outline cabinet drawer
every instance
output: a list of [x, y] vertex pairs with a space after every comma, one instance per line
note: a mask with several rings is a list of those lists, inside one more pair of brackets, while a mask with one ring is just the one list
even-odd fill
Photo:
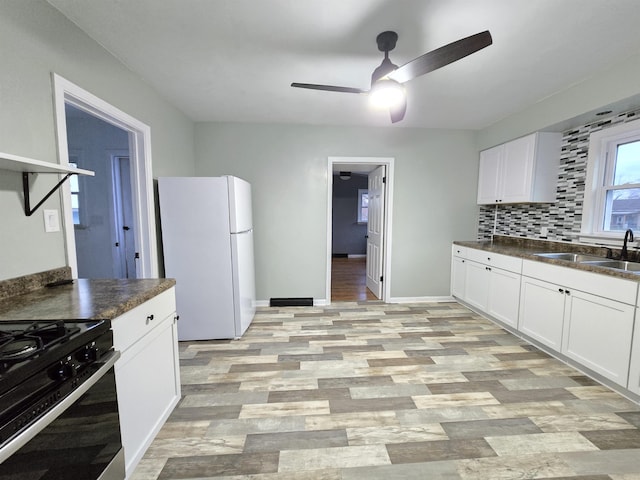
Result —
[[161, 323], [162, 320], [176, 311], [175, 294], [175, 288], [172, 287], [120, 316], [112, 320], [112, 325], [115, 349], [125, 352], [128, 348]]
[[452, 245], [452, 255], [458, 257], [462, 258], [466, 258], [467, 254], [467, 249], [468, 248], [457, 245], [453, 244], [455, 245]]
[[482, 250], [472, 249], [467, 249], [467, 259], [487, 265], [516, 273], [521, 273], [522, 267], [522, 259], [515, 257], [504, 255]]

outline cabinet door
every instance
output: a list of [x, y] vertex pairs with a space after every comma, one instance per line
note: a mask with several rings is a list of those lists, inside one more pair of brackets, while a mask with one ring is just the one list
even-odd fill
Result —
[[123, 353], [115, 367], [119, 411], [127, 477], [131, 475], [135, 467], [179, 400], [180, 394], [179, 378], [176, 371], [177, 339], [174, 316], [171, 315], [133, 346]]
[[560, 351], [562, 338], [565, 301], [564, 289], [557, 285], [522, 276], [520, 303], [520, 311], [518, 323], [518, 329], [525, 334], [557, 351]]
[[502, 202], [506, 203], [532, 201], [532, 195], [535, 146], [536, 138], [535, 134], [517, 139], [507, 143], [504, 146], [503, 174], [502, 179]]
[[567, 296], [567, 310], [565, 316], [565, 328], [562, 353], [579, 362], [586, 367], [621, 385], [626, 387], [628, 378], [635, 307], [582, 292], [573, 290]]
[[504, 146], [500, 145], [480, 152], [477, 204], [494, 204], [498, 202], [501, 194], [499, 187], [501, 180], [501, 169]]
[[486, 311], [488, 298], [489, 286], [489, 270], [487, 266], [479, 263], [466, 260], [465, 293], [464, 298], [466, 302], [482, 311]]
[[452, 257], [451, 278], [451, 295], [464, 300], [465, 296], [466, 265], [465, 259], [458, 257]]
[[640, 395], [640, 315], [640, 309], [636, 309], [636, 324], [633, 337], [629, 375], [627, 388], [633, 392]]
[[492, 268], [490, 272], [489, 293], [488, 298], [487, 313], [492, 316], [510, 326], [517, 327], [520, 299], [520, 291], [521, 275], [497, 268]]

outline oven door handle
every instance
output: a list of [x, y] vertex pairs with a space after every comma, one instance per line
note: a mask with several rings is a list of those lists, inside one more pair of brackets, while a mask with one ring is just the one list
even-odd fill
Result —
[[120, 351], [112, 351], [101, 358], [99, 363], [102, 364], [98, 370], [75, 390], [70, 393], [49, 411], [17, 436], [0, 449], [0, 464], [6, 460], [51, 423], [94, 385], [113, 367], [115, 363], [120, 357]]

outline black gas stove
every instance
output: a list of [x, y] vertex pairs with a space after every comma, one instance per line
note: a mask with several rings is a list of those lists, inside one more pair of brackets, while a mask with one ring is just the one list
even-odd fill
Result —
[[0, 448], [9, 441], [45, 414], [88, 379], [100, 365], [100, 359], [113, 349], [113, 339], [109, 320], [71, 321], [44, 320], [40, 321], [0, 321]]

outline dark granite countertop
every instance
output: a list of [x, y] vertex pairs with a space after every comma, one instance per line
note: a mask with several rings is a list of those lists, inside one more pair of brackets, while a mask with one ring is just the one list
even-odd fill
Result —
[[[559, 252], [566, 252], [596, 255], [605, 258], [610, 255], [617, 259], [621, 252], [605, 247], [532, 239], [495, 235], [492, 241], [453, 241], [455, 245], [478, 249], [492, 252], [556, 265], [631, 280], [640, 281], [640, 272], [632, 272], [556, 259], [542, 257], [534, 255], [538, 253]], [[638, 252], [629, 252], [634, 256], [633, 260], [638, 260], [635, 256]]]
[[75, 279], [72, 284], [50, 287], [43, 286], [21, 293], [4, 298], [0, 300], [0, 320], [61, 319], [112, 319], [132, 309], [175, 285], [175, 279]]

